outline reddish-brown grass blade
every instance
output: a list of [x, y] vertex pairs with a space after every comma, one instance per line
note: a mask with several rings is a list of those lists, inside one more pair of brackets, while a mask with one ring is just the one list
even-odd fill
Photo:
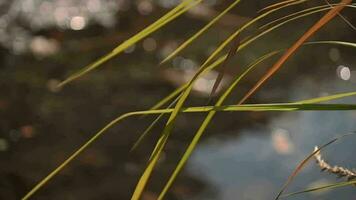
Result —
[[316, 23], [295, 42], [282, 56], [267, 72], [254, 86], [242, 99], [238, 104], [241, 104], [246, 101], [246, 99], [250, 97], [258, 88], [274, 74], [277, 70], [281, 68], [281, 67], [294, 52], [309, 38], [322, 27], [332, 19], [344, 8], [345, 8], [345, 5], [349, 4], [353, 1], [351, 0], [342, 0], [339, 5], [335, 6], [328, 12]]
[[316, 151], [315, 151], [307, 156], [296, 168], [288, 178], [286, 182], [283, 186], [281, 190], [278, 194], [275, 200], [278, 200], [279, 198], [286, 189], [288, 186], [299, 172], [300, 172], [307, 162], [317, 153], [322, 149], [338, 140], [337, 139], [337, 137], [329, 142], [323, 145]]
[[238, 36], [237, 34], [232, 42], [231, 47], [226, 58], [221, 67], [221, 69], [216, 79], [211, 92], [208, 103], [209, 104], [216, 91], [222, 80], [226, 70], [226, 66], [227, 64], [236, 53], [240, 45], [241, 40], [238, 33]]

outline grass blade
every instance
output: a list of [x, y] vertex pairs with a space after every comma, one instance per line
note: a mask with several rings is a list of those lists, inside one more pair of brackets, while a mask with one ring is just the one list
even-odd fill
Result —
[[289, 185], [293, 180], [296, 176], [303, 168], [308, 162], [310, 160], [314, 157], [314, 155], [321, 151], [321, 150], [325, 148], [331, 144], [344, 137], [355, 134], [356, 133], [349, 133], [335, 138], [328, 142], [322, 145], [318, 150], [314, 151], [310, 154], [303, 160], [298, 165], [292, 173], [288, 178], [286, 182], [276, 197], [275, 200], [277, 200], [281, 197], [282, 193], [286, 190]]
[[208, 24], [198, 31], [198, 32], [188, 39], [176, 49], [161, 62], [161, 64], [165, 63], [166, 62], [175, 56], [190, 44], [201, 35], [205, 32], [213, 25], [222, 17], [233, 8], [240, 2], [240, 0], [236, 0], [231, 4], [217, 16], [208, 23]]
[[222, 64], [221, 69], [216, 79], [214, 84], [210, 95], [208, 103], [211, 99], [214, 95], [219, 85], [222, 80], [225, 73], [226, 67], [226, 65], [236, 53], [240, 45], [240, 37], [237, 35], [233, 42], [231, 47], [229, 53], [228, 53], [226, 58]]
[[[177, 166], [170, 177], [168, 181], [165, 185], [163, 189], [158, 198], [159, 199], [163, 199], [165, 195], [181, 170], [190, 156], [201, 137], [210, 122], [214, 116], [216, 112], [217, 111], [210, 111], [200, 127], [197, 132], [194, 136], [191, 142], [180, 160]], [[279, 52], [272, 52], [258, 59], [247, 68], [244, 73], [237, 78], [224, 93], [219, 99], [215, 106], [221, 106], [224, 101], [227, 97], [242, 79], [245, 75], [246, 75], [255, 67], [260, 63], [268, 58], [269, 58]], [[233, 49], [231, 50], [235, 51], [237, 50]], [[228, 60], [227, 58], [225, 61]]]
[[[300, 11], [294, 12], [288, 15], [283, 16], [276, 19], [263, 25], [260, 27], [259, 28], [259, 29], [263, 29], [271, 25], [279, 22], [294, 16], [297, 16], [304, 13], [307, 13], [314, 10], [330, 7], [326, 5], [320, 5], [322, 6], [309, 7], [311, 8], [304, 9]], [[337, 5], [339, 4], [335, 4], [333, 5]]]
[[185, 0], [162, 17], [153, 23], [143, 30], [122, 43], [109, 53], [91, 64], [85, 67], [81, 70], [75, 73], [60, 83], [57, 87], [61, 87], [79, 78], [89, 72], [95, 69], [115, 56], [122, 52], [126, 49], [144, 38], [155, 31], [159, 29], [176, 18], [184, 13], [192, 7], [201, 2], [203, 0]]
[[[215, 49], [204, 63], [203, 66], [204, 66], [210, 63], [226, 46], [233, 41], [235, 37], [241, 33], [241, 32], [254, 24], [258, 21], [266, 17], [275, 12], [287, 7], [295, 5], [302, 3], [303, 2], [298, 1], [297, 2], [293, 2], [271, 10], [256, 17], [247, 23], [237, 30], [232, 34], [223, 42]], [[241, 44], [241, 48], [237, 49], [239, 50], [248, 45], [245, 45]]]
[[[288, 20], [274, 26], [252, 38], [247, 41], [243, 42], [237, 50], [238, 52], [246, 47], [251, 43], [255, 41], [259, 38], [277, 28], [278, 28], [287, 23], [295, 20], [309, 15], [312, 14], [323, 11], [323, 10], [319, 10], [316, 12], [316, 11], [301, 15]], [[165, 98], [163, 99], [151, 108], [152, 109], [156, 109], [167, 103], [169, 101], [188, 87], [188, 83], [187, 83], [177, 89]], [[226, 55], [219, 57], [219, 59], [218, 59], [208, 66], [206, 72], [207, 72], [212, 69], [213, 69], [219, 65], [226, 59], [227, 55]], [[209, 62], [213, 58], [208, 58]], [[325, 8], [324, 10], [327, 10], [331, 8], [329, 8]], [[249, 24], [252, 25], [252, 23]], [[248, 26], [244, 27], [247, 28], [247, 27]], [[204, 62], [207, 63], [207, 62], [208, 61]], [[235, 35], [231, 36], [232, 37]]]
[[311, 103], [317, 103], [329, 101], [337, 99], [339, 99], [352, 96], [356, 95], [356, 92], [350, 92], [346, 93], [343, 93], [327, 96], [315, 98], [301, 101], [295, 102], [298, 103], [306, 104]]
[[[279, 2], [268, 6], [258, 11], [259, 13], [264, 11], [269, 10], [271, 9], [280, 7], [289, 3], [293, 3], [299, 1], [297, 0], [287, 0], [285, 1]], [[303, 2], [306, 1], [308, 0], [303, 0]]]
[[[130, 151], [132, 151], [136, 149], [137, 147], [149, 133], [153, 128], [159, 121], [164, 115], [164, 113], [161, 113], [150, 125], [143, 133], [139, 138], [134, 144]], [[178, 100], [180, 96], [179, 96], [166, 108], [171, 108]], [[154, 110], [152, 107], [150, 110]]]
[[[355, 31], [356, 31], [356, 27], [348, 20], [340, 13], [338, 13], [338, 15], [349, 27]], [[330, 4], [328, 0], [324, 0], [328, 6], [329, 5], [330, 7], [334, 7], [333, 6], [331, 3]]]
[[[152, 110], [160, 108], [169, 101], [171, 100], [179, 94], [186, 88], [188, 84], [184, 84], [175, 90], [170, 94], [166, 97], [160, 101], [152, 107], [151, 108]], [[307, 42], [302, 45], [305, 46], [306, 46], [318, 44], [337, 45], [356, 48], [356, 43], [341, 41], [314, 41], [310, 42]], [[222, 56], [212, 64], [211, 64], [207, 67], [207, 71], [211, 70], [218, 66], [220, 64], [226, 59]], [[353, 6], [349, 6], [351, 5], [347, 6], [349, 7], [356, 8]], [[242, 44], [239, 49], [243, 47], [243, 44]]]
[[337, 188], [342, 187], [353, 185], [355, 185], [356, 183], [356, 181], [346, 181], [344, 182], [343, 182], [332, 184], [327, 185], [313, 188], [311, 188], [301, 191], [288, 194], [287, 194], [281, 197], [284, 198], [286, 198], [292, 196], [293, 196], [304, 193], [312, 192], [322, 190], [329, 189], [333, 189]]
[[[203, 112], [218, 111], [222, 112], [241, 111], [254, 111], [258, 112], [275, 111], [293, 111], [300, 110], [298, 111], [309, 110], [356, 110], [356, 105], [336, 104], [311, 104], [289, 103], [284, 104], [248, 104], [242, 105], [220, 106], [219, 107], [213, 106], [182, 108], [180, 112], [188, 113], [199, 112]], [[139, 111], [127, 113], [120, 116], [109, 123], [105, 126], [79, 148], [55, 169], [31, 189], [22, 199], [25, 200], [29, 199], [30, 197], [47, 183], [82, 152], [92, 144], [110, 128], [126, 118], [139, 115], [166, 114], [172, 113], [174, 109], [161, 109], [159, 110], [153, 110]], [[343, 97], [343, 95], [338, 95], [339, 99]]]
[[246, 99], [250, 97], [262, 84], [266, 81], [286, 62], [289, 57], [293, 55], [296, 50], [308, 39], [316, 32], [327, 23], [337, 15], [345, 6], [345, 5], [349, 4], [353, 1], [351, 0], [342, 0], [341, 3], [343, 5], [338, 5], [334, 7], [327, 13], [316, 23], [305, 33], [298, 39], [296, 43], [290, 47], [287, 51], [270, 69], [256, 84], [242, 99], [239, 103], [240, 104], [241, 104], [246, 101]]

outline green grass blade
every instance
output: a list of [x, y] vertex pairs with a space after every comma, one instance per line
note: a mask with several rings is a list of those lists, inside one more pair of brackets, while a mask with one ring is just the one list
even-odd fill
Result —
[[238, 104], [242, 104], [244, 102], [253, 94], [271, 77], [276, 73], [293, 54], [311, 37], [334, 18], [341, 11], [345, 8], [345, 5], [351, 4], [353, 0], [341, 0], [340, 2], [341, 4], [337, 6], [333, 7], [325, 14], [305, 32], [301, 35], [297, 41], [293, 43], [294, 44], [290, 47], [288, 49], [273, 65], [257, 82], [247, 93]]
[[[249, 26], [253, 24], [264, 17], [265, 17], [274, 12], [285, 7], [302, 3], [305, 1], [299, 1], [288, 4], [284, 5], [276, 9], [271, 10], [265, 14], [261, 15], [248, 23], [239, 29], [233, 34], [212, 53], [209, 57], [204, 63], [201, 68], [206, 68], [208, 69], [204, 72], [207, 72], [212, 69], [221, 64], [227, 57], [227, 55], [224, 55], [220, 57], [215, 61], [207, 67], [205, 67], [227, 44], [233, 40], [236, 35]], [[329, 8], [325, 8], [311, 11], [297, 16], [282, 22], [264, 31], [250, 39], [246, 41], [241, 44], [237, 51], [239, 51], [243, 49], [249, 45], [251, 43], [255, 41], [264, 35], [288, 23], [301, 18], [326, 10], [330, 10], [331, 8], [327, 7]], [[171, 100], [176, 95], [187, 88], [189, 84], [187, 83], [174, 91], [173, 93], [162, 100], [157, 104], [152, 108], [157, 108]], [[345, 6], [351, 8], [355, 8], [355, 7], [352, 3], [352, 5], [347, 5]], [[326, 41], [325, 41], [319, 43], [323, 43], [323, 42], [327, 43]], [[342, 45], [342, 42], [338, 43]], [[348, 45], [350, 44], [345, 44]]]
[[219, 20], [228, 12], [237, 5], [240, 1], [241, 0], [236, 0], [231, 4], [224, 10], [218, 15], [214, 18], [206, 25], [195, 34], [191, 37], [189, 38], [182, 44], [169, 55], [160, 63], [162, 64], [166, 62], [175, 56], [190, 44], [195, 40], [201, 35], [205, 32]]
[[[276, 19], [263, 25], [260, 27], [259, 28], [259, 29], [263, 29], [273, 24], [275, 24], [279, 22], [294, 16], [298, 16], [297, 15], [309, 12], [315, 10], [330, 7], [326, 5], [320, 5], [322, 6], [309, 7], [311, 8], [304, 9], [300, 11], [295, 12], [288, 15], [283, 16]], [[333, 4], [336, 5], [338, 4]]]
[[[180, 94], [187, 88], [185, 87], [189, 84], [186, 84], [182, 86], [173, 91], [173, 92], [161, 100], [149, 109], [152, 110], [154, 110], [160, 108], [164, 105], [168, 103], [170, 101], [171, 101], [175, 96], [177, 100], [180, 96], [178, 95]], [[174, 101], [176, 101], [175, 99]]]
[[136, 187], [132, 197], [133, 198], [130, 199], [135, 200], [139, 199], [143, 191], [152, 172], [159, 158], [164, 147], [173, 128], [175, 120], [183, 105], [185, 100], [188, 96], [192, 87], [191, 83], [195, 80], [193, 78], [188, 88], [183, 92], [181, 97], [179, 99], [169, 118], [157, 143], [155, 147], [151, 156], [150, 162], [148, 164]]
[[98, 132], [83, 145], [77, 150], [54, 170], [37, 184], [22, 198], [22, 200], [26, 200], [28, 199], [36, 192], [41, 188], [58, 173], [66, 166], [83, 151], [90, 145], [98, 138], [107, 130], [115, 124], [127, 117], [137, 114], [134, 112], [131, 113], [128, 113], [121, 116], [112, 121], [103, 128]]
[[134, 144], [130, 150], [130, 152], [134, 151], [142, 142], [149, 134], [150, 132], [159, 121], [164, 115], [163, 113], [159, 115], [145, 130], [140, 136]]
[[293, 196], [304, 193], [313, 192], [321, 190], [330, 189], [335, 189], [340, 187], [351, 186], [351, 185], [355, 186], [356, 182], [356, 181], [347, 181], [343, 182], [332, 184], [327, 185], [318, 187], [310, 188], [305, 190], [292, 193], [288, 194], [287, 194], [281, 197], [285, 198]]
[[[303, 1], [296, 1], [298, 2], [293, 2], [289, 3], [277, 8], [271, 10], [256, 17], [247, 23], [237, 30], [232, 34], [225, 40], [212, 52], [208, 58], [204, 63], [203, 66], [206, 65], [212, 61], [228, 44], [232, 42], [231, 41], [244, 30], [256, 23], [258, 21], [277, 11], [286, 7], [287, 7], [299, 4], [305, 2]], [[241, 44], [241, 48], [237, 49], [240, 50], [243, 48], [243, 44]]]
[[[168, 181], [165, 185], [163, 189], [158, 198], [159, 199], [163, 199], [165, 195], [168, 191], [171, 186], [179, 173], [183, 167], [190, 156], [205, 130], [210, 122], [214, 116], [216, 112], [217, 111], [210, 111], [200, 127], [197, 132], [194, 136], [191, 142], [180, 160], [177, 166], [170, 177]], [[221, 106], [224, 101], [242, 79], [246, 75], [256, 66], [263, 61], [270, 57], [274, 55], [279, 52], [272, 52], [258, 59], [247, 68], [244, 73], [237, 78], [224, 93], [219, 99], [215, 106]]]
[[[164, 115], [164, 113], [161, 113], [150, 125], [143, 133], [139, 138], [134, 144], [130, 151], [131, 151], [135, 150], [138, 146], [144, 139], [159, 121]], [[171, 108], [178, 100], [180, 96], [179, 96], [166, 108]], [[152, 107], [150, 110], [154, 110]]]
[[[292, 18], [288, 19], [273, 26], [267, 29], [255, 36], [249, 39], [242, 44], [239, 49], [240, 50], [246, 47], [251, 43], [256, 41], [256, 40], [278, 28], [282, 27], [284, 25], [288, 24], [288, 23], [310, 15], [319, 13], [320, 12], [326, 11], [332, 9], [329, 7], [325, 7], [325, 8], [314, 10], [311, 11], [306, 13], [301, 14]], [[356, 8], [356, 7], [353, 3], [352, 5], [347, 5], [344, 7], [351, 8]]]
[[[326, 44], [339, 45], [343, 46], [356, 48], [356, 43], [351, 42], [339, 41], [312, 41], [314, 42], [309, 42], [305, 43], [308, 45], [309, 44]], [[356, 9], [356, 6], [355, 7]]]
[[[286, 4], [298, 1], [299, 0], [285, 0], [287, 1], [283, 1], [276, 3], [275, 3], [266, 7], [265, 7], [257, 12], [259, 12], [259, 13], [264, 11], [269, 10], [273, 8], [277, 8]], [[308, 0], [304, 0], [306, 1]]]
[[[213, 106], [182, 108], [180, 112], [188, 113], [199, 112], [204, 112], [217, 111], [224, 112], [239, 111], [254, 111], [258, 112], [275, 111], [295, 111], [320, 110], [356, 110], [356, 105], [340, 104], [311, 104], [289, 103], [284, 104], [247, 104], [243, 105], [219, 106], [220, 107]], [[56, 175], [66, 166], [78, 156], [82, 152], [87, 148], [102, 135], [106, 131], [110, 128], [115, 125], [122, 120], [132, 116], [141, 115], [145, 115], [160, 114], [164, 113], [167, 114], [172, 113], [175, 109], [161, 109], [159, 110], [151, 110], [131, 112], [120, 116], [109, 123], [92, 137], [68, 158], [62, 163], [54, 170], [31, 189], [22, 199], [25, 200], [29, 199], [33, 194], [41, 188]], [[342, 94], [338, 97], [342, 98]]]
[[[170, 101], [179, 94], [186, 88], [188, 84], [184, 84], [175, 90], [169, 95], [163, 99], [158, 103], [151, 108], [152, 110], [157, 109], [161, 107], [165, 104]], [[318, 44], [337, 45], [343, 46], [356, 48], [356, 43], [340, 41], [315, 41], [311, 42], [308, 42], [302, 45], [306, 46]], [[226, 57], [222, 56], [212, 64], [207, 67], [207, 71], [214, 69], [216, 67], [224, 61]]]
[[203, 0], [185, 0], [162, 17], [155, 22], [150, 25], [149, 26], [119, 45], [111, 52], [99, 59], [93, 63], [85, 67], [81, 70], [75, 73], [59, 84], [59, 87], [63, 86], [76, 79], [95, 69], [115, 56], [122, 52], [126, 49], [144, 38], [162, 27], [184, 13], [192, 7], [201, 2]]
[[339, 99], [352, 96], [356, 95], [356, 92], [350, 92], [346, 93], [342, 93], [328, 96], [316, 98], [295, 102], [298, 103], [306, 104], [311, 103], [317, 103], [329, 101], [337, 99]]

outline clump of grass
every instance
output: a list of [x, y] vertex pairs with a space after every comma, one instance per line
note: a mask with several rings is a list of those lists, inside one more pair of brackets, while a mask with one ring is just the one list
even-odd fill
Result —
[[[198, 143], [200, 139], [217, 112], [240, 112], [295, 111], [356, 110], [356, 104], [320, 104], [324, 102], [356, 95], [355, 91], [321, 97], [290, 103], [268, 104], [242, 104], [253, 94], [272, 76], [276, 73], [295, 52], [303, 46], [321, 44], [341, 45], [356, 48], [356, 43], [341, 41], [327, 41], [307, 42], [312, 36], [336, 16], [345, 8], [356, 8], [351, 0], [342, 0], [336, 4], [329, 4], [305, 9], [279, 18], [261, 27], [256, 35], [252, 34], [245, 38], [240, 38], [241, 33], [261, 20], [282, 9], [307, 2], [309, 0], [285, 0], [262, 9], [259, 15], [236, 30], [215, 49], [202, 64], [197, 72], [191, 80], [160, 101], [150, 109], [126, 113], [113, 120], [96, 133], [84, 144], [26, 194], [22, 199], [25, 200], [29, 198], [49, 181], [81, 153], [100, 137], [105, 131], [123, 120], [133, 116], [159, 115], [138, 140], [134, 145], [133, 149], [140, 143], [156, 123], [165, 115], [170, 115], [152, 152], [147, 166], [139, 180], [132, 196], [133, 200], [139, 199], [173, 130], [176, 118], [179, 114], [199, 112], [208, 114], [195, 134], [161, 192], [158, 199], [163, 199]], [[214, 105], [193, 107], [184, 105], [189, 96], [193, 85], [197, 79], [206, 73], [218, 67], [224, 68], [225, 63], [238, 52], [247, 47], [253, 42], [258, 40], [264, 35], [272, 32], [288, 23], [323, 11], [328, 11], [323, 16], [286, 50], [277, 50], [266, 53], [244, 68], [243, 73], [237, 75], [230, 85], [220, 96]], [[118, 46], [109, 53], [71, 76], [62, 82], [59, 86], [63, 86], [79, 78], [100, 66], [129, 47], [156, 31], [202, 1], [203, 0], [185, 0], [162, 17]], [[225, 100], [236, 88], [246, 75], [253, 71], [253, 69], [268, 59], [281, 54], [276, 63], [264, 74], [241, 100], [237, 100], [235, 105], [224, 105]], [[166, 62], [178, 54], [209, 29], [225, 14], [238, 4], [241, 0], [234, 0], [229, 6], [195, 34], [189, 38], [162, 62]], [[334, 140], [320, 147], [301, 162], [289, 178], [276, 199], [278, 199], [293, 179], [308, 161], [325, 147], [338, 139]], [[215, 83], [211, 94], [215, 93], [223, 74], [220, 73]], [[227, 54], [218, 57], [230, 43], [232, 45]], [[340, 184], [328, 187], [339, 187], [344, 184]], [[308, 191], [318, 190], [314, 188]]]

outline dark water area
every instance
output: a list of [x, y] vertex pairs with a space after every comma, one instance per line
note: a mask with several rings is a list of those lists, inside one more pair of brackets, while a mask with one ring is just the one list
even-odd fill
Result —
[[[20, 1], [0, 1], [0, 199], [19, 199], [28, 191], [106, 124], [120, 115], [128, 112], [147, 109], [188, 80], [212, 50], [239, 26], [257, 15], [256, 11], [273, 2], [269, 1], [243, 1], [219, 23], [175, 58], [163, 65], [158, 64], [188, 37], [192, 35], [232, 1], [207, 1], [196, 10], [188, 13], [130, 48], [98, 69], [62, 88], [55, 87], [61, 80], [109, 52], [121, 42], [141, 30], [179, 2], [174, 0], [139, 0], [73, 1], [69, 0], [41, 1], [28, 0]], [[356, 130], [356, 113], [352, 111], [336, 112], [297, 112], [287, 113], [271, 112], [219, 113], [209, 126], [204, 137], [169, 193], [166, 199], [244, 199], [249, 200], [272, 199], [293, 169], [317, 145], [321, 145], [336, 136], [351, 132]], [[136, 151], [130, 152], [130, 148], [154, 118], [150, 117], [132, 117], [113, 127], [77, 158], [36, 194], [33, 199], [129, 199], [165, 122], [163, 119]], [[251, 98], [250, 103], [288, 102], [355, 90], [356, 82], [355, 52], [354, 48], [332, 45], [316, 45], [303, 48], [260, 90]], [[205, 114], [184, 114], [179, 117], [172, 135], [142, 199], [147, 200], [155, 199], [182, 155], [192, 137], [204, 118]], [[287, 47], [322, 15], [314, 15], [289, 24], [264, 37], [239, 53], [229, 66], [223, 82], [225, 86], [249, 63], [268, 51]], [[322, 154], [333, 164], [352, 168], [356, 166], [355, 155], [355, 136], [351, 136], [327, 148]], [[328, 173], [321, 173], [317, 165], [311, 162], [292, 184], [290, 192], [342, 180]], [[314, 40], [340, 40], [354, 42], [356, 33], [340, 19], [336, 18], [311, 39]], [[212, 81], [218, 73], [214, 72], [198, 81], [187, 105], [202, 105], [206, 104]], [[356, 195], [354, 186], [340, 189], [297, 196], [290, 199], [353, 199]], [[226, 102], [235, 103], [276, 59], [272, 59], [261, 66], [248, 76]], [[354, 9], [343, 12], [350, 22], [355, 22]], [[305, 8], [317, 2], [308, 2], [303, 5], [293, 7], [289, 11]], [[340, 102], [355, 103], [356, 97], [350, 97]], [[243, 34], [258, 33], [255, 26]], [[270, 18], [260, 23], [261, 25], [275, 18]]]

